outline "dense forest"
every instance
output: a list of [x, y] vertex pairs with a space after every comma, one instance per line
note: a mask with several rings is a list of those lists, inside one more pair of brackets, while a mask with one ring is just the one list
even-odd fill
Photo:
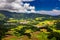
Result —
[[13, 13], [6, 11], [0, 11], [0, 40], [60, 40], [60, 16], [54, 16], [46, 15], [38, 14], [30, 13], [32, 14], [24, 13]]

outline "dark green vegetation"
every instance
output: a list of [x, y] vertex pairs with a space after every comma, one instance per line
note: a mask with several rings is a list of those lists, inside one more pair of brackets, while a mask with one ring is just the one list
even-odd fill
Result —
[[0, 11], [0, 40], [60, 40], [60, 16], [52, 16], [48, 15], [36, 14], [30, 13], [32, 14], [26, 14], [22, 13], [18, 14], [20, 13], [16, 14], [18, 13], [13, 13], [5, 11]]

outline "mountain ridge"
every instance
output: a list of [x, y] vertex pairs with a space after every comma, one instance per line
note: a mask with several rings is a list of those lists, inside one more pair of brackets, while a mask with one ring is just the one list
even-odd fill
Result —
[[6, 11], [0, 10], [0, 13], [4, 14], [6, 17], [10, 18], [14, 18], [18, 19], [16, 18], [20, 19], [24, 18], [23, 19], [33, 18], [32, 19], [39, 17], [47, 17], [45, 18], [49, 17], [47, 18], [52, 17], [60, 17], [59, 15], [57, 16], [53, 16], [45, 14], [41, 14], [35, 13], [19, 13]]

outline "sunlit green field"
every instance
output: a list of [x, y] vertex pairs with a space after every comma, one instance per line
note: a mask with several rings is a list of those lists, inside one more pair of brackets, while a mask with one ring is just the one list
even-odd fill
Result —
[[29, 19], [31, 18], [27, 19], [22, 19], [24, 18], [17, 20], [19, 19], [11, 18], [6, 19], [8, 18], [4, 15], [0, 13], [0, 40], [60, 40], [60, 19], [59, 18], [55, 19], [51, 18], [53, 17], [48, 18], [42, 17], [37, 17], [34, 19]]

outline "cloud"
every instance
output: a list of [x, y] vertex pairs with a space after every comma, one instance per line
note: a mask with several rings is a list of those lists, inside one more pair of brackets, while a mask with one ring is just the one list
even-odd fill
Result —
[[34, 6], [30, 6], [30, 4], [28, 3], [22, 3], [25, 1], [26, 2], [30, 2], [35, 0], [0, 0], [0, 10], [7, 10], [13, 12], [22, 12], [23, 13], [27, 12], [31, 11], [29, 12], [35, 11], [35, 7]]
[[56, 10], [54, 9], [50, 11], [40, 10], [42, 11], [37, 11], [37, 13], [42, 14], [54, 15], [60, 15], [60, 10]]
[[30, 2], [35, 0], [0, 0], [0, 10], [5, 10], [13, 12], [26, 13], [37, 13], [42, 14], [55, 15], [60, 15], [60, 10], [56, 10], [54, 9], [51, 11], [39, 10], [41, 11], [36, 11], [34, 6], [30, 6], [30, 4], [28, 3], [22, 3], [25, 2]]
[[30, 1], [28, 2], [33, 1], [35, 0], [33, 0], [22, 0], [27, 2]]
[[60, 1], [60, 0], [57, 0], [59, 1]]

